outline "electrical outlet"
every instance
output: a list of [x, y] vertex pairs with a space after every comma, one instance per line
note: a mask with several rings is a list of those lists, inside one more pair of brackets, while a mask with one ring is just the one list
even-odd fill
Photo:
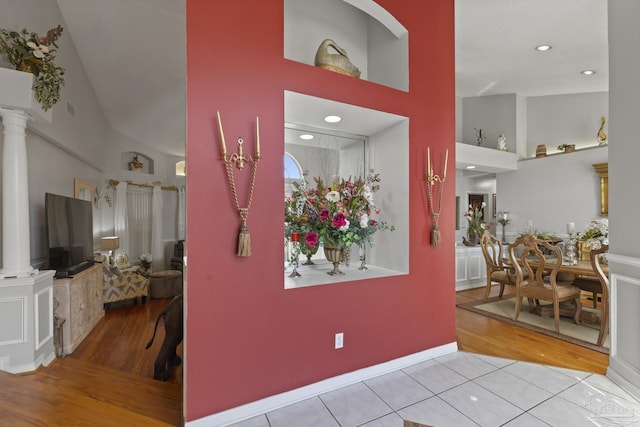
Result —
[[339, 349], [344, 347], [343, 346], [344, 333], [336, 333], [335, 336], [335, 349]]

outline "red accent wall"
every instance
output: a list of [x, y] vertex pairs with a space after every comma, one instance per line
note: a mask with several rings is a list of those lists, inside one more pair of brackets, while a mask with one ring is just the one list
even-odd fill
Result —
[[[331, 377], [455, 341], [455, 280], [454, 276], [455, 172], [454, 0], [381, 0], [377, 1], [409, 30], [410, 91], [404, 92], [285, 59], [283, 55], [283, 0], [187, 0], [187, 160], [189, 165], [187, 203], [187, 241], [188, 263], [186, 359], [186, 384], [187, 420], [192, 420]], [[410, 117], [410, 210], [409, 275], [288, 290], [283, 289], [283, 215], [284, 91], [289, 90]], [[256, 115], [260, 117], [262, 159], [260, 163], [248, 222], [253, 255], [245, 258], [235, 256], [239, 220], [219, 153], [219, 139], [215, 117], [218, 109], [222, 117], [228, 150], [234, 153], [238, 136], [243, 138], [245, 151], [254, 152]], [[430, 219], [426, 207], [423, 161], [427, 143], [433, 159], [443, 159], [445, 148], [450, 151], [449, 172], [440, 223], [443, 247], [429, 246]], [[247, 203], [249, 168], [236, 173], [240, 205]], [[334, 351], [333, 343], [336, 332], [345, 332], [345, 348]]]

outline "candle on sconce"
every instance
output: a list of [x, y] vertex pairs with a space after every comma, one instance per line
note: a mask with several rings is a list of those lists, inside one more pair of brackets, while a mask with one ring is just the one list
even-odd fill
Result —
[[501, 214], [502, 219], [505, 221], [508, 219], [508, 212], [504, 211]]
[[446, 178], [447, 167], [448, 161], [448, 148], [446, 151], [444, 167], [443, 175], [443, 179]]
[[217, 111], [217, 118], [220, 135], [221, 141], [221, 145], [222, 157], [226, 157], [226, 146], [223, 131], [220, 115], [219, 111]]
[[575, 224], [574, 222], [571, 222], [567, 223], [567, 233], [569, 234], [573, 234], [575, 230]]
[[430, 147], [428, 147], [427, 150], [427, 154], [428, 172], [428, 177], [431, 178], [432, 176], [432, 167], [430, 157]]
[[259, 133], [260, 135], [259, 128], [259, 118], [257, 115], [256, 120], [256, 159], [259, 159], [260, 157], [260, 138]]

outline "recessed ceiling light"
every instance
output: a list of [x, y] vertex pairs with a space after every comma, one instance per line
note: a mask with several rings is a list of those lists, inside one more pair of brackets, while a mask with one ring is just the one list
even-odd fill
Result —
[[592, 75], [596, 73], [596, 71], [592, 70], [585, 70], [580, 72], [584, 75]]
[[467, 169], [474, 169], [477, 167], [473, 165], [470, 165], [465, 168]]
[[335, 115], [329, 115], [324, 118], [324, 121], [328, 123], [336, 123], [341, 121], [343, 119], [339, 116]]
[[538, 47], [537, 45], [535, 49], [539, 51], [547, 51], [553, 48], [549, 45], [539, 45]]
[[306, 140], [310, 140], [314, 138], [314, 136], [310, 134], [303, 134], [298, 137], [301, 139]]

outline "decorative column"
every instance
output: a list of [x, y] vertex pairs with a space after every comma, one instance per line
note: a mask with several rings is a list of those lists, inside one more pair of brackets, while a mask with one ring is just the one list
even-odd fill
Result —
[[33, 97], [33, 75], [24, 72], [0, 68], [0, 119], [3, 131], [2, 139], [2, 237], [3, 259], [0, 274], [0, 331], [0, 370], [15, 373], [33, 371], [41, 365], [48, 365], [55, 357], [53, 333], [54, 328], [53, 297], [53, 270], [39, 272], [30, 266], [29, 194], [28, 183], [28, 169], [26, 145], [26, 130], [28, 120], [51, 123], [52, 111], [44, 113]]
[[28, 117], [23, 111], [0, 108], [0, 115], [4, 129], [2, 169], [2, 229], [3, 251], [3, 267], [0, 273], [1, 277], [23, 277], [31, 275], [34, 271], [30, 264], [30, 244], [28, 186], [28, 171], [26, 147], [26, 128]]

